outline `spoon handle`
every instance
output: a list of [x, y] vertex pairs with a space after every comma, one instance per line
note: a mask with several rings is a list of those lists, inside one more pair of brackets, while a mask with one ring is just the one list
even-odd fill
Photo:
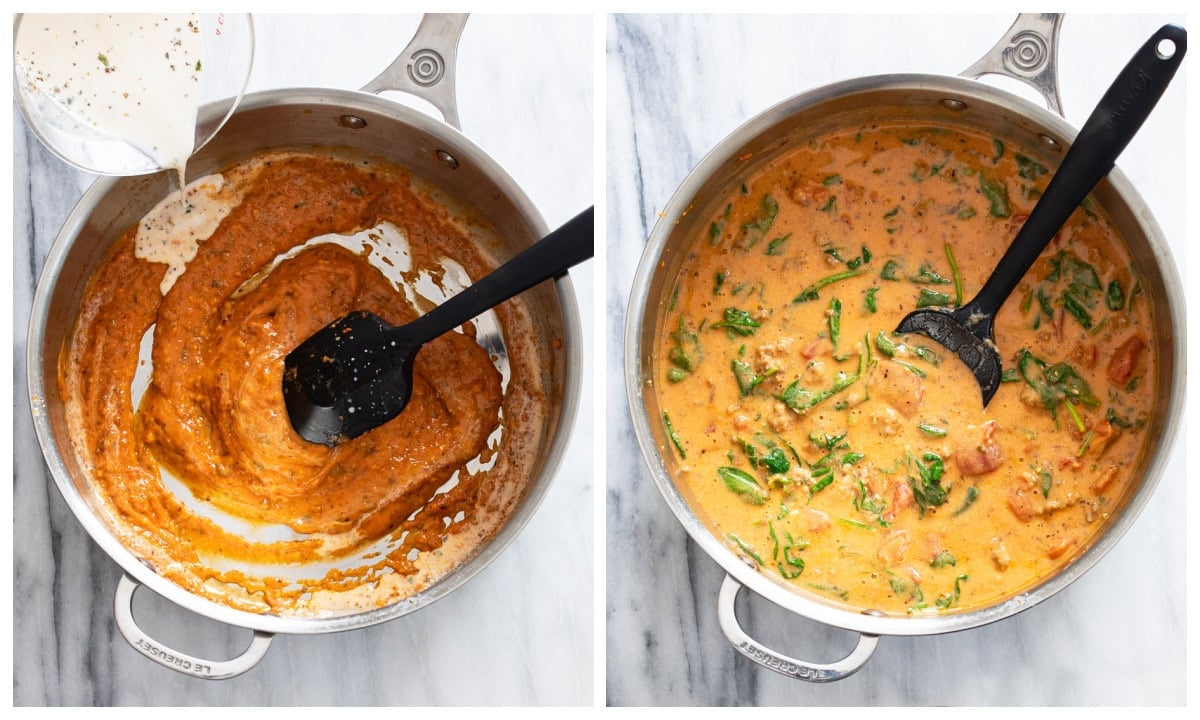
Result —
[[416, 320], [401, 328], [407, 340], [416, 344], [423, 344], [472, 319], [485, 311], [543, 281], [561, 274], [571, 267], [594, 256], [594, 207], [589, 207], [566, 223], [514, 257], [491, 273]]
[[1110, 86], [1082, 128], [1034, 209], [980, 292], [968, 305], [975, 311], [991, 315], [996, 313], [1063, 224], [1100, 179], [1112, 169], [1116, 159], [1139, 129], [1157, 103], [1179, 66], [1186, 51], [1186, 31], [1178, 26], [1164, 24], [1136, 53]]

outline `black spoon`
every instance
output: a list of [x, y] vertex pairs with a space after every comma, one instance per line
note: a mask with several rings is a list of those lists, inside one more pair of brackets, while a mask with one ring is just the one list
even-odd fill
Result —
[[1174, 75], [1186, 51], [1186, 30], [1174, 25], [1164, 25], [1135, 54], [1108, 89], [1075, 140], [1034, 209], [980, 292], [967, 304], [955, 310], [921, 309], [908, 314], [897, 327], [897, 333], [923, 333], [958, 355], [973, 372], [981, 388], [985, 408], [998, 390], [1001, 374], [1001, 360], [993, 334], [994, 317], [1019, 282], [1077, 206], [1114, 165], [1116, 159], [1145, 121]]
[[297, 433], [307, 441], [332, 446], [359, 436], [399, 415], [411, 397], [414, 359], [421, 345], [459, 326], [501, 302], [594, 256], [593, 208], [589, 208], [479, 281], [411, 323], [394, 328], [369, 311], [352, 311], [314, 334], [286, 356], [282, 390], [289, 418]]

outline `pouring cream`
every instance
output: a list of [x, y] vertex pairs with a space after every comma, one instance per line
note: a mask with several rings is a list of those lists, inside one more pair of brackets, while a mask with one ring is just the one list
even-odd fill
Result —
[[83, 138], [116, 139], [142, 152], [161, 168], [175, 170], [183, 187], [184, 167], [195, 146], [195, 132], [203, 54], [199, 14], [25, 14], [15, 41], [15, 63], [19, 80], [34, 98], [39, 120], [54, 125], [57, 130]]

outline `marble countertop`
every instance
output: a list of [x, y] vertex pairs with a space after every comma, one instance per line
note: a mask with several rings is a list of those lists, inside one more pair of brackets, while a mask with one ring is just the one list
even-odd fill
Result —
[[[114, 628], [112, 603], [119, 567], [93, 543], [62, 500], [46, 468], [32, 429], [25, 378], [25, 341], [34, 286], [47, 251], [71, 208], [95, 178], [57, 161], [28, 133], [14, 104], [14, 553], [13, 700], [15, 705], [590, 705], [593, 697], [593, 392], [586, 380], [566, 458], [541, 505], [515, 542], [479, 575], [432, 606], [383, 625], [339, 634], [277, 637], [262, 663], [244, 676], [218, 683], [193, 679], [154, 664], [130, 648]], [[553, 228], [593, 202], [593, 18], [589, 15], [479, 16], [468, 21], [458, 53], [458, 95], [463, 131], [512, 175]], [[290, 87], [359, 88], [386, 67], [411, 37], [420, 16], [256, 15], [257, 56], [248, 91]], [[194, 616], [143, 590], [134, 601], [139, 623], [179, 649], [220, 658], [236, 655], [249, 643], [250, 633]], [[593, 262], [571, 271], [583, 325], [583, 358], [592, 358]]]
[[[1167, 705], [1185, 702], [1185, 467], [1182, 437], [1177, 442], [1155, 494], [1128, 533], [1096, 567], [1051, 599], [1003, 622], [950, 635], [881, 638], [874, 656], [856, 676], [828, 685], [807, 684], [761, 669], [735, 652], [717, 625], [716, 599], [724, 573], [687, 535], [660, 497], [637, 449], [625, 396], [622, 341], [630, 286], [647, 236], [675, 189], [704, 155], [743, 122], [792, 94], [842, 79], [895, 72], [959, 73], [993, 45], [1011, 23], [1012, 15], [721, 16], [619, 15], [607, 18], [607, 223], [606, 292], [607, 535], [606, 684], [608, 703], [615, 705]], [[1185, 62], [1173, 86], [1117, 163], [1147, 202], [1177, 258], [1182, 258], [1186, 235], [1184, 181]], [[1165, 21], [1182, 22], [1182, 18], [1067, 15], [1062, 31], [1060, 66], [1066, 118], [1078, 128], [1132, 52]], [[752, 635], [780, 651], [822, 663], [842, 658], [857, 637], [793, 615], [758, 597], [740, 602], [739, 618]]]

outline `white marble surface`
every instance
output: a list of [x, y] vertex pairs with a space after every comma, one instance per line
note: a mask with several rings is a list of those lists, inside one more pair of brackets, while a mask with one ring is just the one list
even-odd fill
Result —
[[[723, 571], [690, 540], [662, 500], [643, 465], [628, 418], [622, 366], [623, 325], [631, 280], [650, 229], [676, 188], [708, 150], [750, 117], [793, 94], [840, 79], [894, 72], [958, 73], [984, 54], [1009, 26], [1012, 16], [684, 16], [620, 15], [607, 19], [607, 423], [607, 700], [612, 705], [1071, 705], [1182, 704], [1185, 700], [1185, 467], [1180, 441], [1152, 500], [1118, 546], [1084, 577], [1046, 602], [1006, 621], [957, 634], [915, 638], [884, 637], [866, 668], [848, 679], [827, 685], [806, 684], [763, 670], [736, 654], [717, 626], [715, 605]], [[1118, 163], [1144, 196], [1181, 264], [1185, 233], [1183, 134], [1188, 60], [1165, 97]], [[1133, 51], [1167, 19], [1182, 23], [1182, 18], [1066, 16], [1059, 60], [1067, 119], [1078, 127]], [[757, 597], [739, 604], [743, 625], [768, 645], [807, 659], [828, 662], [847, 654], [855, 637], [794, 616]]]
[[[112, 603], [119, 568], [90, 540], [60, 497], [44, 465], [31, 425], [25, 376], [25, 338], [34, 285], [47, 250], [71, 207], [94, 179], [57, 161], [28, 134], [14, 106], [14, 609], [13, 702], [17, 705], [457, 705], [590, 704], [593, 696], [593, 420], [591, 382], [586, 384], [567, 457], [539, 510], [515, 542], [478, 576], [434, 605], [384, 625], [334, 635], [278, 637], [262, 663], [245, 676], [222, 682], [204, 682], [162, 668], [133, 651], [114, 629]], [[464, 132], [508, 170], [554, 228], [593, 201], [593, 18], [589, 16], [479, 16], [468, 21], [460, 47], [458, 90]], [[384, 68], [409, 40], [419, 16], [283, 16], [257, 15], [258, 54], [249, 90], [304, 86], [358, 88]], [[248, 644], [250, 632], [224, 627], [181, 610], [143, 591], [135, 603], [140, 622], [167, 642], [198, 654], [229, 658]], [[591, 311], [595, 261], [571, 271], [583, 319], [584, 358], [593, 358]]]

